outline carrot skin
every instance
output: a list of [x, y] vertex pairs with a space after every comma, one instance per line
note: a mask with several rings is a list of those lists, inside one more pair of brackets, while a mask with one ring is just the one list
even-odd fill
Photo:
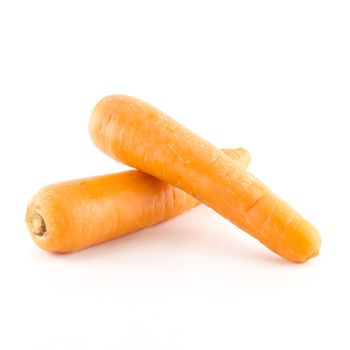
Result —
[[136, 98], [115, 95], [104, 98], [96, 106], [91, 114], [89, 127], [91, 138], [98, 148], [113, 158], [180, 188], [193, 196], [256, 238], [274, 252], [291, 261], [304, 262], [318, 254], [321, 241], [316, 229], [284, 201], [279, 198], [260, 181], [230, 159], [226, 154], [175, 121], [154, 107]]
[[[82, 249], [141, 229], [174, 217], [196, 206], [199, 202], [188, 194], [173, 186], [137, 170], [131, 170], [120, 173], [58, 183], [44, 187], [33, 197], [28, 206], [26, 214], [26, 222], [33, 241], [40, 247], [46, 251], [66, 253]], [[225, 151], [229, 156], [246, 168], [250, 161], [250, 154], [245, 149], [231, 149]]]

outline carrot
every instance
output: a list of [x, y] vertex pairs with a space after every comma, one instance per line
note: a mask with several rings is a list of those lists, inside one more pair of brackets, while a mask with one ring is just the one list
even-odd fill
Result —
[[[174, 217], [190, 209], [198, 204], [197, 200], [181, 190], [151, 176], [136, 170], [131, 170], [120, 173], [58, 183], [43, 188], [33, 197], [27, 209], [26, 218], [28, 229], [35, 243], [44, 250], [55, 252], [71, 252], [109, 240]], [[246, 168], [250, 161], [250, 154], [245, 149], [231, 149], [225, 151], [231, 158]]]
[[96, 106], [91, 114], [89, 127], [91, 137], [96, 146], [111, 157], [171, 184], [190, 194], [259, 240], [274, 252], [291, 261], [303, 262], [319, 254], [320, 237], [316, 229], [285, 202], [279, 198], [260, 181], [232, 160], [224, 153], [205, 140], [196, 135], [151, 105], [132, 97], [115, 95], [104, 98]]

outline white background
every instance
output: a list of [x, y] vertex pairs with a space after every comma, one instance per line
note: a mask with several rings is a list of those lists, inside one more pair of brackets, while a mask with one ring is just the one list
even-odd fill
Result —
[[[349, 247], [350, 243], [349, 204], [350, 33], [350, 9], [348, 1], [97, 1], [2, 1], [0, 5], [0, 148], [1, 156], [0, 349], [272, 349], [349, 348]], [[102, 96], [114, 93], [133, 95], [151, 103], [220, 147], [246, 147], [253, 156], [251, 171], [319, 228], [323, 242], [320, 256], [303, 265], [287, 263], [209, 209], [202, 206], [173, 220], [106, 244], [69, 255], [53, 255], [40, 250], [31, 241], [23, 221], [27, 202], [40, 187], [53, 182], [119, 171], [124, 168], [98, 151], [89, 139], [87, 125], [90, 111]]]

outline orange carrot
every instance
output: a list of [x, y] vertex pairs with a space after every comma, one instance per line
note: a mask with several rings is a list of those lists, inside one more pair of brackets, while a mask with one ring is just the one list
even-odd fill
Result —
[[[197, 200], [181, 190], [151, 176], [136, 170], [131, 170], [120, 173], [58, 183], [43, 188], [33, 197], [27, 209], [26, 218], [28, 229], [35, 243], [44, 250], [56, 252], [71, 252], [121, 236], [174, 217], [190, 209], [198, 204]], [[250, 159], [249, 153], [243, 149], [224, 150], [231, 158], [244, 167], [248, 166]]]
[[320, 245], [320, 237], [315, 228], [286, 203], [269, 190], [264, 184], [232, 160], [223, 152], [181, 125], [154, 107], [138, 99], [126, 96], [110, 96], [101, 100], [93, 110], [90, 120], [90, 135], [96, 146], [111, 157], [171, 184], [190, 194], [256, 238], [273, 251], [285, 258], [295, 262], [304, 262], [318, 254]]

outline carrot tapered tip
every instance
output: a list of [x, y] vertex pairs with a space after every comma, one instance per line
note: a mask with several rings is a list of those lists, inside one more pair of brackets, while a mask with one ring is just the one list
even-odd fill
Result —
[[303, 263], [315, 257], [319, 254], [321, 243], [321, 238], [317, 230], [308, 222], [302, 218], [294, 221], [290, 228], [290, 233], [288, 241], [288, 246], [294, 248], [294, 253], [290, 255], [290, 260], [295, 261], [293, 262]]

